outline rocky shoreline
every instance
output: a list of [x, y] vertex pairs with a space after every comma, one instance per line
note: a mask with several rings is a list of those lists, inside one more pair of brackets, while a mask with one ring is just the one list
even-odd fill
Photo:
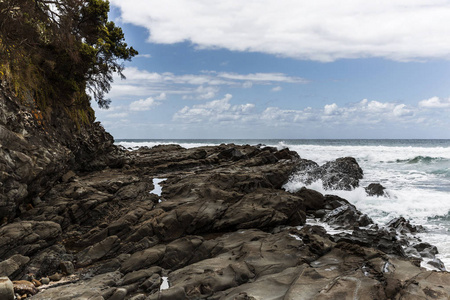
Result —
[[[185, 149], [177, 145], [165, 145], [131, 151], [115, 146], [112, 138], [97, 122], [77, 130], [68, 120], [44, 124], [8, 93], [0, 88], [0, 218], [0, 299], [140, 299], [450, 299], [450, 276], [441, 262], [436, 259], [437, 248], [419, 240], [413, 236], [422, 229], [399, 217], [384, 227], [379, 226], [346, 200], [332, 194], [332, 189], [352, 189], [358, 185], [364, 173], [353, 158], [339, 158], [322, 166], [302, 158], [288, 149], [232, 144]], [[331, 195], [327, 195], [305, 188], [290, 192], [282, 188], [294, 174], [308, 180], [321, 180]], [[383, 188], [377, 184], [367, 187], [367, 193], [382, 194]], [[439, 271], [427, 270], [420, 265], [426, 265]]]
[[[47, 191], [11, 221], [0, 227], [0, 274], [12, 280], [17, 299], [113, 299], [400, 299], [448, 299], [450, 292], [450, 275], [446, 272], [430, 271], [420, 267], [420, 257], [433, 257], [437, 250], [432, 245], [418, 242], [412, 246], [407, 236], [421, 229], [413, 226], [403, 219], [394, 220], [385, 228], [381, 228], [346, 200], [332, 195], [324, 195], [305, 188], [293, 193], [281, 189], [293, 173], [304, 172], [311, 162], [300, 158], [295, 152], [260, 146], [239, 146], [231, 144], [187, 149], [174, 144], [128, 151], [118, 149], [116, 153], [124, 163], [123, 167], [80, 172], [69, 170]], [[319, 172], [328, 186], [344, 183], [353, 187], [363, 175], [354, 158], [345, 158], [331, 162]], [[343, 231], [334, 235], [328, 234], [322, 226], [311, 224], [306, 220], [319, 220]], [[161, 179], [162, 193], [154, 192], [156, 179]], [[7, 285], [0, 282], [4, 291]]]

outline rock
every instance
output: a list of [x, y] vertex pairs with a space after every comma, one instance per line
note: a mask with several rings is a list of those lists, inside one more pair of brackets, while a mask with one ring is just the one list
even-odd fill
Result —
[[48, 277], [45, 277], [41, 278], [42, 285], [43, 283], [45, 285], [50, 283], [50, 279]]
[[441, 271], [447, 271], [444, 264], [440, 259], [436, 258], [435, 258], [432, 260], [427, 262], [427, 264], [431, 265], [432, 266]]
[[324, 196], [320, 193], [314, 190], [308, 189], [304, 187], [303, 186], [300, 190], [294, 193], [295, 195], [300, 197], [303, 199], [303, 203], [306, 211], [310, 210], [314, 210], [315, 211], [324, 208]]
[[48, 277], [51, 281], [60, 281], [62, 279], [63, 275], [59, 273], [56, 273]]
[[36, 253], [37, 251], [53, 244], [60, 235], [62, 231], [60, 225], [49, 221], [19, 221], [21, 222], [10, 223], [0, 228], [0, 257], [4, 257], [16, 253], [26, 256]]
[[398, 232], [402, 234], [411, 233], [425, 232], [425, 229], [421, 226], [417, 226], [413, 225], [403, 217], [399, 217], [393, 219], [386, 224], [386, 226], [394, 229]]
[[110, 236], [102, 241], [87, 248], [81, 252], [76, 255], [78, 260], [77, 264], [80, 266], [85, 266], [97, 261], [118, 249], [120, 243], [120, 239], [116, 236]]
[[363, 178], [363, 172], [354, 158], [350, 157], [346, 157], [342, 158], [339, 158], [334, 161], [330, 161], [319, 167], [316, 163], [308, 160], [300, 160], [297, 166], [296, 175], [298, 179], [308, 185], [320, 179], [325, 189], [344, 190], [351, 190], [359, 186], [359, 180]]
[[334, 161], [327, 163], [320, 167], [321, 171], [321, 177], [324, 187], [328, 189], [351, 190], [359, 186], [359, 179], [363, 179], [363, 172], [354, 158], [350, 157], [346, 157], [342, 158], [339, 158]]
[[0, 262], [0, 276], [7, 276], [13, 278], [21, 271], [30, 260], [30, 258], [26, 256], [23, 256], [19, 254], [17, 254], [12, 256], [6, 260]]
[[110, 272], [112, 273], [101, 274], [85, 280], [54, 287], [49, 289], [43, 290], [32, 298], [35, 300], [39, 300], [56, 299], [60, 300], [83, 299], [107, 299], [112, 296], [116, 288], [111, 288], [117, 285], [121, 277], [120, 272]]
[[180, 287], [174, 287], [154, 294], [149, 297], [148, 296], [148, 300], [180, 300], [189, 299], [187, 297], [184, 289]]
[[139, 287], [145, 291], [150, 292], [159, 290], [162, 282], [162, 279], [160, 275], [155, 273], [145, 280]]
[[25, 295], [23, 294], [29, 295], [33, 295], [37, 294], [38, 290], [33, 283], [25, 280], [22, 280], [18, 281], [13, 281], [14, 292], [20, 295]]
[[146, 269], [139, 270], [137, 271], [131, 272], [125, 275], [122, 280], [121, 285], [126, 285], [137, 282], [141, 283], [146, 279], [153, 276], [155, 274], [160, 274], [161, 272], [161, 268], [157, 266]]
[[127, 289], [121, 288], [117, 288], [113, 294], [108, 300], [121, 300], [125, 299], [125, 298], [127, 294]]
[[14, 293], [14, 289], [13, 284], [9, 278], [7, 277], [0, 277], [0, 299], [5, 300], [14, 300], [15, 298]]
[[384, 196], [385, 194], [385, 187], [378, 183], [372, 183], [365, 187], [365, 189], [366, 193], [370, 196]]
[[60, 268], [62, 272], [66, 275], [70, 275], [74, 273], [75, 271], [74, 267], [72, 263], [73, 262], [67, 261], [62, 261], [60, 264]]
[[72, 179], [76, 177], [75, 171], [74, 173], [72, 170], [70, 170], [61, 177], [61, 181], [65, 183], [69, 182]]
[[137, 295], [130, 297], [129, 300], [145, 300], [146, 296], [145, 294], [137, 294]]
[[326, 213], [321, 219], [322, 221], [332, 225], [339, 225], [340, 228], [351, 229], [355, 227], [363, 227], [374, 223], [367, 215], [363, 214], [357, 210], [355, 206], [349, 203], [348, 201], [337, 196], [325, 195], [325, 208], [332, 208], [332, 210]]

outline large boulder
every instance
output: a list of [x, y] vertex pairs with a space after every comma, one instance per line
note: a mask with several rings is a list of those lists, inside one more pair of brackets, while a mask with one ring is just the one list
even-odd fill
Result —
[[363, 172], [355, 159], [351, 157], [343, 157], [326, 163], [320, 167], [317, 163], [308, 160], [302, 159], [297, 166], [295, 175], [297, 179], [308, 185], [318, 180], [321, 180], [324, 188], [334, 190], [351, 190], [359, 186], [359, 180], [363, 178]]

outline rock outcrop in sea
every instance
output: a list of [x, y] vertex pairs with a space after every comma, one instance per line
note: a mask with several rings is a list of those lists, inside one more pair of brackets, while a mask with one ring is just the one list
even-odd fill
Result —
[[[296, 152], [271, 147], [227, 144], [186, 149], [176, 145], [166, 145], [129, 151], [114, 145], [112, 137], [96, 122], [77, 130], [69, 121], [42, 125], [28, 107], [19, 105], [8, 92], [0, 90], [0, 215], [2, 219], [0, 230], [0, 299], [73, 299], [308, 299], [450, 299], [450, 274], [445, 271], [431, 271], [421, 267], [421, 261], [426, 258], [435, 269], [446, 269], [436, 258], [437, 248], [410, 237], [422, 229], [401, 218], [392, 221], [385, 227], [378, 225], [345, 199], [304, 188], [292, 193], [282, 187], [295, 173], [321, 180], [327, 188], [351, 189], [357, 186], [364, 173], [353, 158], [340, 158], [321, 167], [313, 162], [300, 158]], [[337, 232], [327, 232], [325, 228], [330, 226]]]

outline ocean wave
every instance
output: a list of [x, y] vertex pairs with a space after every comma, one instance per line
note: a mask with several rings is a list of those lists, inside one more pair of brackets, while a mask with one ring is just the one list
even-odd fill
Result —
[[417, 164], [423, 163], [424, 164], [428, 164], [438, 162], [450, 162], [450, 160], [447, 158], [441, 157], [437, 157], [423, 156], [419, 155], [411, 159], [397, 159], [396, 162], [398, 163]]

